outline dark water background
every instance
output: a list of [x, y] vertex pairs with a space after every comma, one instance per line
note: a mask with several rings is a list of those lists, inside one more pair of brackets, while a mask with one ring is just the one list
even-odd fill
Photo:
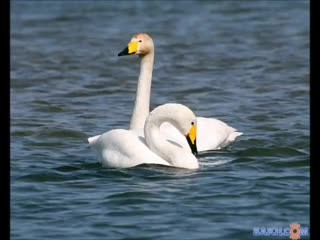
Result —
[[[294, 221], [304, 226], [309, 225], [309, 53], [309, 1], [295, 1], [55, 1], [11, 1], [11, 240], [75, 239], [79, 240], [122, 239], [261, 239], [252, 235], [253, 227], [286, 227]], [[119, 58], [115, 55], [125, 47], [132, 35], [138, 32], [149, 32], [154, 39], [156, 51], [152, 90], [152, 108], [166, 102], [177, 102], [187, 105], [199, 116], [216, 117], [245, 133], [227, 149], [199, 155], [201, 169], [193, 171], [154, 166], [142, 166], [124, 170], [102, 168], [87, 144], [87, 137], [102, 133], [115, 128], [127, 128], [131, 116], [140, 64], [135, 56]]]

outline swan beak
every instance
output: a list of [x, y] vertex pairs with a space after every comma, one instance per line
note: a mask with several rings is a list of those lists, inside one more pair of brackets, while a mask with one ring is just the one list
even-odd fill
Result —
[[189, 132], [186, 136], [187, 141], [190, 147], [192, 152], [194, 155], [198, 154], [196, 143], [196, 127], [197, 126], [193, 125], [192, 126], [189, 131]]
[[138, 42], [134, 41], [135, 42], [129, 42], [128, 46], [123, 50], [119, 53], [118, 52], [118, 56], [121, 56], [135, 54], [137, 52], [138, 48]]

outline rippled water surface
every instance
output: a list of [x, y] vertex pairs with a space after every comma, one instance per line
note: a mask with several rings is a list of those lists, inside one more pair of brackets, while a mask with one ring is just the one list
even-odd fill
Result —
[[[11, 240], [58, 239], [97, 240], [104, 239], [259, 239], [252, 235], [254, 227], [286, 227], [293, 222], [309, 226], [309, 2], [300, 1], [113, 1], [11, 1]], [[87, 138], [115, 128], [128, 128], [134, 101], [139, 64], [136, 56], [118, 58], [116, 54], [125, 47], [132, 35], [138, 32], [149, 32], [154, 39], [156, 54], [153, 78], [151, 108], [170, 101], [187, 105], [199, 116], [216, 117], [245, 133], [226, 149], [199, 155], [200, 169], [193, 171], [146, 165], [128, 169], [108, 169], [101, 166], [87, 144]]]

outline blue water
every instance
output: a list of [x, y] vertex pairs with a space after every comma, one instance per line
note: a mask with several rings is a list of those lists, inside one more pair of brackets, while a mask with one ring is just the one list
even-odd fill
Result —
[[[253, 227], [287, 227], [294, 222], [309, 227], [310, 160], [309, 129], [309, 1], [41, 1], [11, 1], [11, 240], [58, 239], [96, 240], [107, 239], [263, 239], [253, 235]], [[152, 108], [167, 102], [187, 104], [198, 116], [217, 117], [244, 133], [229, 148], [199, 155], [200, 169], [194, 171], [150, 165], [145, 165], [129, 169], [108, 169], [101, 166], [88, 145], [87, 138], [116, 128], [128, 128], [133, 106], [139, 69], [139, 60], [133, 56], [117, 58], [117, 53], [125, 47], [134, 33], [147, 32], [154, 38], [156, 53], [152, 87]]]

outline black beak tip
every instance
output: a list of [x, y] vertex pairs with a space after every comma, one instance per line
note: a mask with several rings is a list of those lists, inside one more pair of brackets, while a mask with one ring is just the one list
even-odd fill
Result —
[[193, 145], [189, 137], [187, 135], [186, 137], [187, 141], [191, 149], [192, 154], [194, 154], [196, 156], [198, 153], [197, 149], [196, 140], [195, 140]]
[[192, 149], [192, 153], [196, 156], [198, 153], [196, 145], [193, 145]]
[[198, 153], [197, 149], [195, 147], [195, 151], [194, 149], [193, 153], [195, 155], [199, 154]]
[[127, 46], [125, 49], [123, 49], [119, 54], [118, 52], [118, 56], [130, 55], [129, 54], [129, 50]]

